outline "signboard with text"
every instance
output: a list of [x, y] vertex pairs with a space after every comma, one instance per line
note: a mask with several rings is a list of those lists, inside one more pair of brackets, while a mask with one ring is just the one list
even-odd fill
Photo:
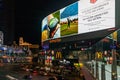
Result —
[[78, 31], [79, 35], [81, 33], [85, 33], [94, 31], [106, 29], [115, 27], [115, 0], [80, 0], [79, 3], [78, 8], [79, 6], [78, 11], [78, 15], [79, 17], [78, 22], [79, 28], [78, 26]]

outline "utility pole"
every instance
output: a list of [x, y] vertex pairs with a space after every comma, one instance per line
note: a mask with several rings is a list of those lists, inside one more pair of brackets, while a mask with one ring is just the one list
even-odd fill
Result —
[[99, 70], [98, 65], [98, 61], [96, 61], [96, 80], [99, 80]]

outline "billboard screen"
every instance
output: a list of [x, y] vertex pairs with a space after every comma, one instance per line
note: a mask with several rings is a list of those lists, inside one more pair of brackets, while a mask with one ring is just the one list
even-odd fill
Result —
[[78, 26], [79, 26], [78, 30], [78, 34], [90, 32], [100, 30], [111, 28], [115, 27], [115, 0], [81, 0], [79, 1], [79, 5], [78, 8], [79, 6], [78, 13], [79, 17], [78, 22], [79, 23]]
[[60, 26], [61, 31], [60, 29], [61, 35], [61, 37], [71, 35], [79, 33], [78, 32], [78, 2], [77, 2], [73, 4], [71, 4], [71, 5], [64, 8], [60, 10], [60, 20], [61, 28]]
[[47, 25], [48, 23], [49, 33], [49, 38], [59, 38], [60, 36], [60, 23], [59, 25], [60, 19], [60, 11], [59, 10], [47, 16], [47, 21], [48, 21]]
[[115, 26], [115, 0], [82, 0], [78, 1], [57, 11], [53, 13], [52, 13], [45, 18], [43, 19], [42, 24], [42, 41], [54, 39], [59, 38], [71, 36], [78, 35], [83, 33], [87, 33], [96, 31], [103, 30], [116, 27]]
[[47, 22], [47, 17], [45, 17], [42, 21], [42, 29], [41, 30], [42, 34], [41, 39], [42, 37], [42, 42], [48, 39], [49, 37], [49, 32]]

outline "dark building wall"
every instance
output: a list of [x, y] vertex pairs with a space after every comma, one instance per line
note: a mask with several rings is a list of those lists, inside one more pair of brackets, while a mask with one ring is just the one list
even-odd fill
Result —
[[3, 17], [4, 24], [3, 22], [4, 27], [3, 25], [4, 40], [4, 44], [9, 45], [7, 44], [12, 44], [14, 40], [14, 19], [15, 21], [14, 17], [15, 7], [14, 8], [15, 3], [14, 5], [14, 0], [3, 0], [3, 6], [4, 10], [3, 8], [3, 13], [4, 19]]
[[3, 4], [3, 0], [0, 0], [0, 31], [3, 31], [4, 27], [4, 15], [3, 17], [4, 13], [3, 11], [4, 9]]

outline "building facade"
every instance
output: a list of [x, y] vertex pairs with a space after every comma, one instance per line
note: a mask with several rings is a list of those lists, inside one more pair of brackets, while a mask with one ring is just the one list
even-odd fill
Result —
[[0, 32], [1, 30], [4, 34], [4, 43], [5, 45], [12, 44], [14, 40], [14, 10], [15, 12], [14, 7], [14, 0], [0, 0]]

